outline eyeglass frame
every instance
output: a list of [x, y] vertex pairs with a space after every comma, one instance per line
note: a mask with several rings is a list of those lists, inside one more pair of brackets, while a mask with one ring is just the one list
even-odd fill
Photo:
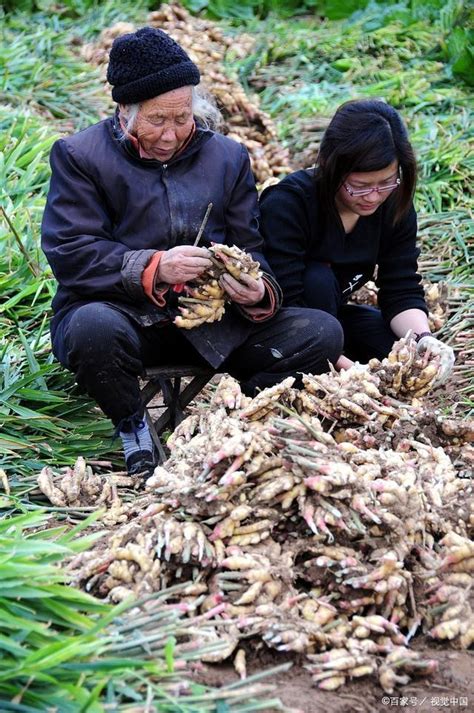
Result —
[[400, 185], [401, 181], [401, 177], [398, 177], [395, 182], [396, 183], [381, 187], [377, 186], [367, 189], [355, 189], [347, 183], [342, 184], [347, 193], [352, 197], [360, 197], [364, 196], [369, 195], [375, 190], [378, 194], [383, 193], [397, 189]]

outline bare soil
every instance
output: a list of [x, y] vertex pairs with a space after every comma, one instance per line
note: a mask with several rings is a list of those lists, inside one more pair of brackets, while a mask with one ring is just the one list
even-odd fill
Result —
[[[304, 660], [299, 661], [292, 657], [279, 655], [263, 648], [248, 656], [247, 667], [248, 675], [269, 669], [287, 661], [294, 661], [293, 666], [289, 671], [264, 678], [263, 682], [271, 682], [275, 687], [273, 695], [281, 700], [288, 712], [295, 713], [371, 713], [403, 707], [422, 713], [434, 713], [438, 707], [454, 711], [474, 711], [474, 658], [471, 653], [434, 645], [422, 637], [414, 643], [413, 648], [423, 650], [427, 658], [436, 659], [439, 663], [439, 671], [430, 678], [419, 678], [389, 695], [384, 692], [375, 679], [367, 678], [352, 682], [335, 692], [324, 692], [314, 687], [309, 673], [303, 668]], [[217, 687], [237, 681], [238, 677], [231, 664], [208, 665], [199, 675], [199, 682]]]

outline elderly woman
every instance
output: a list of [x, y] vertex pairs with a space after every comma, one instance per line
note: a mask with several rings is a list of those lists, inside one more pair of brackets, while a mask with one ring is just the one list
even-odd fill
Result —
[[[323, 136], [315, 168], [299, 170], [265, 191], [261, 199], [261, 228], [265, 240], [266, 256], [283, 290], [284, 305], [311, 307], [327, 312], [338, 319], [344, 331], [344, 353], [337, 363], [337, 368], [347, 368], [355, 360], [365, 362], [374, 357], [381, 359], [387, 355], [396, 339], [411, 331], [420, 351], [438, 355], [440, 362], [437, 382], [442, 383], [450, 373], [454, 362], [454, 350], [431, 335], [423, 290], [417, 270], [418, 248], [416, 244], [417, 222], [413, 201], [416, 179], [416, 161], [405, 127], [398, 112], [388, 104], [377, 100], [355, 100], [343, 104], [336, 112]], [[348, 304], [349, 298], [375, 274], [378, 287], [378, 309], [362, 305]]]
[[[53, 303], [52, 340], [55, 355], [111, 419], [122, 438], [128, 472], [150, 474], [154, 464], [153, 448], [140, 399], [138, 379], [145, 366], [172, 363], [210, 364], [239, 378], [248, 394], [300, 372], [321, 372], [338, 359], [342, 349], [342, 331], [336, 319], [322, 312], [295, 308], [280, 310], [280, 290], [262, 254], [256, 190], [245, 147], [211, 130], [208, 119], [217, 111], [199, 97], [195, 88], [200, 79], [199, 70], [177, 43], [159, 29], [144, 28], [114, 40], [107, 74], [117, 106], [115, 116], [56, 143], [51, 153], [52, 179], [42, 226], [42, 246], [59, 284]], [[178, 286], [193, 280], [211, 265], [207, 243], [237, 245], [260, 263], [264, 275], [258, 279], [243, 276], [238, 282], [228, 274], [220, 279], [230, 303], [221, 321], [183, 331], [172, 322], [177, 312]], [[209, 202], [213, 205], [201, 244], [193, 246]]]

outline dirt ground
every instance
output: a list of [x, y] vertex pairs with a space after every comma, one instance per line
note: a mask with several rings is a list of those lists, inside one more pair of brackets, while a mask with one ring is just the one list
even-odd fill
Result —
[[[413, 679], [411, 683], [400, 688], [390, 695], [385, 693], [374, 679], [366, 678], [352, 682], [335, 692], [324, 692], [312, 686], [311, 676], [303, 667], [304, 660], [296, 661], [294, 657], [277, 655], [263, 648], [248, 658], [247, 667], [249, 675], [271, 668], [287, 661], [293, 661], [293, 667], [288, 671], [262, 680], [275, 686], [273, 695], [279, 698], [290, 713], [377, 713], [401, 707], [424, 713], [434, 713], [438, 708], [453, 711], [474, 711], [474, 657], [470, 652], [452, 650], [446, 647], [428, 645], [423, 637], [415, 642], [413, 648], [423, 650], [426, 656], [439, 661], [439, 671], [430, 678]], [[237, 675], [231, 664], [225, 665], [209, 665], [199, 676], [200, 682], [215, 686], [227, 684], [237, 680]]]

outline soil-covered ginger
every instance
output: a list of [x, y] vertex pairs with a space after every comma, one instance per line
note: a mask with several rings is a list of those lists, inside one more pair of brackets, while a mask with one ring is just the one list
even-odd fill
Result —
[[259, 278], [261, 274], [259, 263], [253, 260], [251, 256], [243, 251], [235, 245], [230, 247], [222, 244], [214, 244], [209, 249], [212, 265], [197, 278], [185, 285], [185, 293], [178, 298], [179, 315], [174, 319], [174, 324], [180, 328], [191, 329], [205, 323], [219, 321], [225, 312], [226, 294], [219, 280], [223, 274], [227, 273], [239, 281], [243, 273], [255, 279]]
[[[466, 445], [461, 436], [472, 434], [470, 422], [445, 417], [426, 408], [420, 395], [431, 379], [403, 339], [378, 369], [354, 367], [344, 372], [304, 377], [304, 389], [296, 390], [292, 377], [250, 399], [228, 375], [207, 388], [168, 441], [170, 456], [148, 482], [148, 492], [135, 499], [123, 524], [106, 529], [95, 544], [68, 564], [73, 583], [112, 601], [141, 596], [180, 583], [190, 583], [186, 594], [176, 592], [175, 602], [203, 615], [198, 634], [203, 641], [222, 640], [222, 656], [233, 656], [241, 677], [245, 671], [245, 651], [249, 645], [301, 655], [316, 687], [334, 691], [351, 679], [374, 675], [388, 694], [415, 676], [435, 673], [436, 663], [409, 647], [413, 636], [421, 632], [450, 646], [467, 647], [473, 643], [474, 623], [472, 606], [474, 503], [471, 479], [464, 477]], [[51, 485], [61, 484], [59, 475]]]

